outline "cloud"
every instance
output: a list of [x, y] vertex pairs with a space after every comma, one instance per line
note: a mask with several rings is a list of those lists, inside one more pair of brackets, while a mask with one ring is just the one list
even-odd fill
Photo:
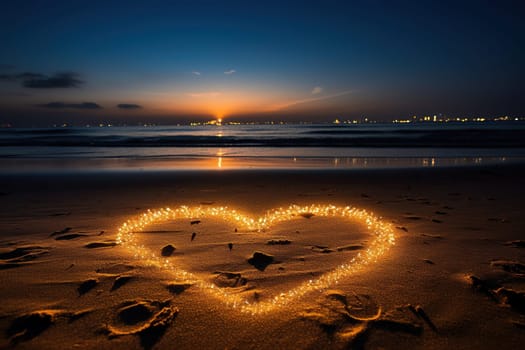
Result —
[[140, 105], [136, 104], [122, 103], [123, 104], [119, 104], [116, 106], [120, 109], [131, 110], [140, 109], [144, 108]]
[[23, 87], [44, 89], [51, 88], [66, 88], [77, 87], [84, 82], [78, 79], [78, 74], [71, 72], [67, 72], [57, 73], [51, 76], [45, 75], [40, 73], [26, 72], [13, 74], [0, 74], [0, 80], [13, 81], [21, 81]]
[[342, 96], [349, 94], [353, 92], [353, 90], [345, 90], [347, 91], [343, 91], [329, 95], [308, 98], [290, 101], [279, 104], [272, 105], [267, 110], [271, 112], [278, 111], [289, 108], [290, 107], [301, 104], [330, 99]]
[[27, 79], [23, 81], [23, 86], [29, 88], [65, 88], [76, 87], [82, 84], [83, 82], [77, 78], [79, 76], [75, 73], [71, 73], [58, 73], [52, 76], [41, 76], [30, 78], [24, 78]]
[[192, 71], [192, 74], [198, 76], [202, 75], [201, 74], [201, 72], [197, 71]]
[[90, 110], [101, 109], [104, 107], [102, 107], [96, 103], [92, 102], [73, 103], [55, 102], [51, 102], [49, 103], [35, 105], [38, 107], [53, 109], [85, 109]]
[[0, 80], [13, 81], [24, 80], [29, 79], [40, 78], [44, 76], [42, 75], [37, 73], [23, 72], [25, 73], [11, 74], [0, 74]]
[[22, 72], [24, 73], [21, 73], [14, 75], [15, 79], [23, 80], [42, 79], [46, 79], [46, 76], [42, 74], [38, 73], [26, 72]]
[[320, 94], [323, 90], [322, 87], [317, 86], [313, 88], [311, 92], [311, 94], [316, 95], [316, 94]]
[[221, 95], [221, 92], [217, 92], [211, 91], [213, 92], [209, 92], [191, 93], [186, 93], [187, 96], [194, 98], [202, 98], [213, 97], [217, 97]]
[[236, 70], [232, 69], [225, 71], [224, 74], [229, 75], [236, 73]]

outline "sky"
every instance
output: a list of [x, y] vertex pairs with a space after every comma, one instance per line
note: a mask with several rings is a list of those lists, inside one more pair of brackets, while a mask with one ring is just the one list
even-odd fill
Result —
[[67, 122], [73, 124], [104, 122], [122, 123], [147, 122], [166, 124], [220, 118], [227, 120], [291, 120], [324, 121], [365, 117], [382, 120], [419, 115], [477, 116], [524, 115], [525, 49], [525, 5], [524, 1], [382, 1], [378, 0], [346, 1], [154, 1], [43, 0], [3, 2], [0, 17], [0, 122], [15, 125], [42, 125]]

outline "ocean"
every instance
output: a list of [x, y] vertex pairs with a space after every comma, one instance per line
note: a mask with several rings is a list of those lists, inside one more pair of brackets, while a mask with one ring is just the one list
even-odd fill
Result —
[[525, 122], [494, 122], [490, 123], [465, 123], [369, 124], [299, 124], [160, 126], [94, 127], [12, 128], [0, 129], [0, 172], [134, 170], [259, 169], [347, 169], [411, 167], [464, 166], [517, 162], [525, 161]]

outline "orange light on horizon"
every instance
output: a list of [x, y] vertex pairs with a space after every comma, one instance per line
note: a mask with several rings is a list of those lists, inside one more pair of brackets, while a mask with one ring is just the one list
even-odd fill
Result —
[[175, 93], [157, 96], [151, 103], [156, 105], [158, 110], [167, 114], [172, 113], [178, 113], [192, 115], [208, 115], [216, 121], [216, 124], [223, 123], [227, 116], [246, 113], [262, 112], [266, 110], [268, 105], [278, 97], [266, 91], [251, 91], [247, 88], [242, 91], [236, 90], [215, 91], [188, 93]]

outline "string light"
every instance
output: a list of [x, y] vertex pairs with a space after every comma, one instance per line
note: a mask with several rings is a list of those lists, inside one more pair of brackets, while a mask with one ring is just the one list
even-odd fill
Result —
[[[122, 224], [118, 231], [117, 242], [131, 251], [134, 257], [149, 265], [159, 267], [172, 273], [176, 279], [195, 281], [195, 285], [235, 309], [252, 314], [263, 314], [284, 306], [312, 291], [321, 291], [335, 285], [344, 278], [361, 270], [371, 263], [376, 262], [395, 242], [394, 227], [368, 211], [348, 206], [320, 205], [313, 204], [308, 206], [302, 206], [292, 205], [287, 208], [279, 208], [268, 211], [265, 215], [256, 220], [227, 207], [193, 207], [181, 206], [175, 209], [168, 207], [156, 210], [149, 210], [141, 215]], [[150, 225], [177, 219], [193, 219], [207, 217], [215, 217], [226, 221], [237, 227], [260, 232], [282, 222], [301, 216], [333, 217], [354, 220], [364, 224], [369, 232], [374, 238], [366, 249], [348, 261], [315, 279], [309, 280], [285, 292], [279, 294], [268, 300], [258, 301], [251, 301], [240, 295], [199, 278], [195, 275], [176, 266], [172, 260], [161, 257], [139, 242], [137, 235]]]

